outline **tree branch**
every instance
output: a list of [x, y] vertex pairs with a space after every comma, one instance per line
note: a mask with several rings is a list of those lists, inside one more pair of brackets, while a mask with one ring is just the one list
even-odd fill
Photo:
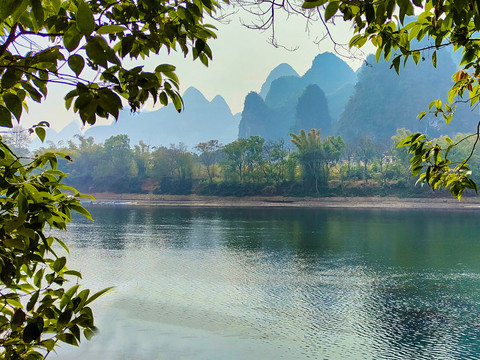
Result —
[[16, 36], [17, 23], [15, 23], [11, 29], [8, 37], [5, 42], [5, 43], [0, 46], [0, 57], [2, 57], [10, 44], [14, 41], [17, 35]]

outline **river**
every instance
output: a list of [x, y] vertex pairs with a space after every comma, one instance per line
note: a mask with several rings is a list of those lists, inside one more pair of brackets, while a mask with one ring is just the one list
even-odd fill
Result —
[[438, 211], [416, 210], [403, 211], [315, 209], [208, 209], [110, 206], [89, 206], [95, 222], [78, 217], [63, 236], [71, 250], [70, 267], [82, 271], [84, 285], [96, 290], [115, 285], [115, 291], [98, 300], [94, 308], [100, 333], [91, 341], [83, 341], [79, 348], [63, 345], [55, 358], [68, 359], [256, 360], [299, 359], [480, 359], [480, 213], [475, 211]]

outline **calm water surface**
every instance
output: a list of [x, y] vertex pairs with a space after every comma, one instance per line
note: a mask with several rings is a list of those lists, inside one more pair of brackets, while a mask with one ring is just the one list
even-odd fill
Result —
[[69, 265], [82, 271], [85, 285], [95, 289], [115, 285], [116, 291], [97, 302], [95, 311], [101, 333], [90, 342], [84, 341], [79, 348], [64, 347], [57, 353], [60, 359], [172, 359], [212, 360], [229, 359], [480, 359], [480, 212], [327, 210], [303, 209], [190, 209], [90, 206], [95, 223], [77, 217], [65, 237], [73, 255]]

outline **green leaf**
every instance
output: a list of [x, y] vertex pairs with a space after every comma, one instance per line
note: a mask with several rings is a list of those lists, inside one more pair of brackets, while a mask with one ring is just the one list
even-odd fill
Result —
[[392, 66], [395, 70], [398, 76], [399, 74], [399, 68], [401, 57], [402, 56], [396, 56], [392, 61], [392, 63], [391, 68]]
[[31, 84], [27, 82], [23, 82], [22, 85], [22, 86], [28, 93], [31, 98], [36, 102], [40, 103], [42, 98], [42, 94], [39, 93], [37, 89], [34, 88]]
[[61, 341], [74, 346], [78, 346], [78, 342], [72, 334], [68, 333], [62, 333], [57, 336], [57, 339]]
[[41, 334], [41, 329], [39, 329], [39, 327], [37, 323], [30, 323], [24, 328], [23, 335], [23, 341], [27, 343], [29, 343], [36, 340], [40, 338]]
[[113, 34], [122, 32], [126, 30], [126, 27], [119, 25], [102, 25], [97, 31], [98, 34]]
[[383, 49], [381, 48], [383, 47], [379, 47], [376, 52], [375, 59], [376, 57], [376, 62], [378, 63]]
[[18, 0], [3, 0], [1, 5], [0, 8], [0, 21], [4, 21], [5, 19], [13, 14], [21, 4], [22, 2]]
[[208, 66], [208, 58], [204, 53], [200, 53], [199, 56], [198, 56], [202, 63], [206, 66]]
[[180, 113], [183, 107], [183, 105], [180, 97], [175, 95], [175, 96], [172, 97], [172, 100], [176, 110]]
[[95, 21], [91, 10], [89, 4], [88, 6], [84, 0], [80, 0], [78, 5], [77, 18], [77, 28], [83, 35], [88, 36], [94, 31], [95, 27]]
[[415, 63], [415, 64], [419, 64], [418, 63], [421, 57], [421, 55], [420, 51], [416, 50], [414, 52], [413, 50], [412, 56]]
[[4, 95], [3, 99], [8, 110], [16, 117], [17, 121], [20, 121], [20, 119], [22, 112], [23, 107], [22, 105], [22, 101], [15, 95], [11, 93], [8, 93]]
[[44, 142], [46, 135], [46, 130], [42, 127], [35, 127], [35, 132], [38, 138], [43, 142]]
[[163, 73], [167, 72], [171, 72], [176, 70], [176, 67], [172, 65], [168, 64], [160, 64], [162, 65], [158, 65], [155, 69], [155, 72], [163, 72]]
[[90, 297], [85, 303], [85, 305], [87, 305], [94, 301], [105, 294], [112, 291], [115, 288], [113, 287], [109, 287], [102, 290], [101, 290]]
[[179, 82], [178, 78], [174, 72], [163, 72], [166, 76], [172, 80], [174, 80], [170, 82], [178, 89], [178, 82]]
[[95, 334], [95, 331], [93, 329], [89, 328], [85, 328], [84, 331], [84, 335], [87, 340], [91, 340]]
[[77, 285], [72, 286], [65, 294], [65, 296], [69, 297], [70, 298], [75, 294], [79, 287], [78, 283]]
[[159, 96], [160, 102], [161, 104], [165, 106], [168, 105], [168, 98], [165, 92], [161, 92]]
[[69, 275], [77, 277], [81, 279], [82, 277], [81, 273], [79, 271], [73, 270], [68, 270], [63, 272], [64, 275]]
[[57, 243], [59, 243], [59, 244], [68, 254], [70, 253], [68, 248], [66, 244], [60, 239], [58, 238], [54, 238]]
[[44, 20], [44, 13], [42, 4], [41, 0], [31, 0], [32, 11], [36, 22], [39, 28], [42, 27]]
[[362, 35], [356, 35], [350, 40], [349, 47], [357, 46], [356, 47], [360, 48], [366, 43], [367, 39], [367, 37]]
[[25, 248], [25, 243], [19, 238], [7, 238], [3, 240], [3, 242], [6, 247], [13, 248], [21, 250], [24, 250]]
[[123, 105], [121, 100], [119, 96], [109, 89], [105, 88], [99, 90], [98, 95], [100, 99], [100, 104], [102, 108], [115, 117], [117, 120], [119, 115], [119, 110], [122, 109]]
[[435, 50], [432, 55], [432, 63], [435, 68], [436, 68], [437, 64], [437, 55]]
[[333, 1], [328, 4], [325, 10], [325, 21], [327, 21], [335, 15], [339, 7], [339, 2], [335, 1]]
[[78, 295], [78, 298], [80, 301], [76, 308], [73, 310], [76, 312], [78, 312], [84, 307], [89, 295], [90, 291], [89, 289], [84, 289], [86, 290], [82, 290]]
[[56, 259], [53, 265], [53, 270], [57, 273], [59, 273], [64, 267], [66, 263], [66, 259], [65, 257], [61, 257], [57, 259]]
[[123, 59], [127, 54], [129, 54], [135, 42], [135, 36], [129, 34], [129, 35], [126, 36], [122, 38], [121, 45], [121, 55]]
[[68, 62], [69, 67], [74, 71], [77, 76], [79, 76], [81, 73], [85, 65], [85, 61], [83, 57], [79, 55], [75, 54], [69, 57]]
[[26, 215], [26, 214], [28, 210], [28, 201], [26, 197], [25, 197], [23, 193], [20, 193], [17, 198], [18, 216], [20, 217]]
[[1, 77], [1, 87], [4, 89], [8, 89], [12, 87], [16, 84], [18, 80], [15, 69], [9, 67]]
[[42, 269], [39, 269], [36, 273], [33, 280], [34, 281], [34, 285], [38, 288], [42, 287], [41, 286], [41, 282], [43, 278], [44, 272], [45, 271], [43, 267]]
[[87, 54], [91, 61], [104, 67], [105, 68], [107, 68], [107, 55], [105, 51], [100, 42], [99, 37], [95, 37], [93, 38], [89, 38], [85, 47]]
[[78, 205], [70, 205], [70, 209], [75, 211], [81, 214], [86, 218], [93, 221], [91, 214], [83, 207]]
[[60, 304], [60, 308], [62, 309], [64, 308], [70, 303], [71, 299], [78, 289], [79, 287], [78, 283], [77, 285], [75, 285], [65, 292], [65, 293], [61, 299]]
[[205, 42], [205, 41], [201, 39], [197, 39], [195, 42], [195, 48], [198, 52], [202, 52], [205, 48], [206, 43]]
[[56, 343], [55, 342], [53, 339], [46, 339], [48, 340], [41, 341], [40, 344], [41, 345], [45, 347], [47, 351], [52, 351]]
[[70, 52], [71, 52], [77, 48], [82, 37], [82, 34], [78, 31], [77, 27], [74, 22], [67, 30], [64, 34], [63, 39], [64, 44], [66, 49]]
[[320, 0], [308, 1], [308, 0], [303, 3], [302, 8], [307, 9], [309, 9], [317, 7], [322, 5], [326, 3], [329, 0]]
[[23, 324], [25, 320], [26, 316], [23, 310], [21, 309], [17, 309], [14, 314], [11, 321], [12, 325], [19, 326]]
[[72, 317], [73, 313], [72, 309], [66, 309], [64, 312], [59, 315], [57, 322], [57, 327], [56, 325], [57, 331], [61, 331], [67, 326], [70, 321]]
[[73, 334], [75, 338], [79, 341], [81, 340], [80, 329], [78, 325], [76, 324], [72, 326], [69, 326], [69, 331]]
[[26, 307], [27, 311], [31, 312], [33, 309], [39, 297], [40, 293], [39, 291], [36, 291], [31, 297], [29, 301], [28, 302]]
[[375, 19], [375, 10], [372, 4], [368, 2], [365, 2], [365, 14], [367, 22], [370, 23]]

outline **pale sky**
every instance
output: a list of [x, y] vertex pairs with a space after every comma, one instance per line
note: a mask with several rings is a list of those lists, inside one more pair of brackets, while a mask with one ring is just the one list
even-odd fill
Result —
[[[173, 52], [169, 55], [165, 53], [149, 58], [145, 63], [146, 68], [153, 69], [157, 64], [168, 63], [176, 65], [182, 93], [191, 85], [200, 90], [210, 101], [217, 95], [223, 96], [234, 113], [242, 112], [245, 96], [251, 91], [259, 91], [268, 74], [279, 64], [288, 62], [301, 76], [309, 69], [315, 56], [320, 53], [334, 51], [333, 44], [328, 38], [318, 44], [314, 43], [324, 34], [321, 23], [312, 23], [311, 32], [307, 32], [305, 19], [297, 17], [278, 19], [276, 27], [276, 36], [278, 43], [289, 49], [298, 48], [293, 52], [282, 47], [276, 48], [268, 42], [272, 33], [249, 29], [241, 24], [240, 17], [244, 22], [248, 21], [246, 15], [240, 13], [230, 16], [230, 24], [216, 23], [218, 39], [208, 42], [213, 51], [213, 60], [207, 69], [200, 61], [192, 62], [190, 53], [185, 60], [183, 55]], [[26, 127], [44, 120], [49, 122], [58, 131], [79, 116], [71, 111], [65, 111], [63, 97], [69, 90], [60, 86], [50, 86], [48, 99], [42, 104], [29, 103], [30, 113], [22, 119], [22, 125]], [[336, 41], [340, 43], [347, 43], [352, 33], [348, 25], [341, 23], [330, 28]], [[356, 59], [342, 58], [355, 70], [359, 68], [365, 55], [358, 54]]]

